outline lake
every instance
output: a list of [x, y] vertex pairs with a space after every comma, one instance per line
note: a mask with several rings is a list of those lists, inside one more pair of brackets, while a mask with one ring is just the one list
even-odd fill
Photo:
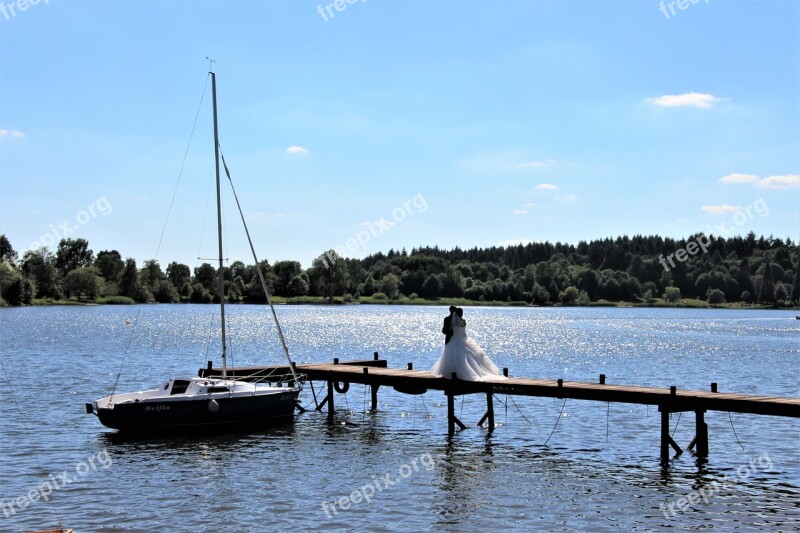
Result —
[[[289, 426], [253, 434], [128, 441], [118, 439], [93, 416], [85, 416], [84, 404], [109, 394], [119, 372], [118, 392], [151, 388], [174, 376], [193, 375], [211, 359], [219, 366], [218, 309], [211, 305], [145, 305], [0, 309], [0, 337], [4, 372], [0, 372], [0, 531], [53, 528], [59, 515], [64, 526], [91, 532], [261, 531], [269, 529], [384, 531], [586, 530], [599, 531], [675, 529], [800, 529], [800, 419], [708, 412], [710, 457], [706, 463], [685, 452], [664, 469], [659, 464], [659, 412], [648, 406], [498, 396], [495, 402], [496, 431], [471, 426], [447, 441], [446, 400], [440, 391], [412, 397], [381, 387], [378, 412], [370, 415], [368, 389], [354, 384], [346, 395], [337, 395], [335, 424], [312, 409]], [[480, 308], [465, 308], [467, 331], [497, 364], [516, 376], [595, 381], [602, 372], [610, 383], [708, 390], [711, 382], [719, 383], [719, 391], [800, 397], [800, 322], [791, 311], [593, 308]], [[430, 368], [444, 344], [440, 330], [445, 307], [351, 306], [279, 306], [278, 311], [293, 358], [299, 363], [370, 358], [375, 350], [394, 367]], [[262, 306], [228, 306], [233, 365], [280, 363], [284, 361], [268, 310]], [[483, 396], [457, 397], [456, 415], [473, 426], [486, 410]], [[672, 417], [673, 438], [684, 447], [694, 436], [694, 415]], [[37, 488], [49, 480], [56, 488], [43, 502]], [[300, 401], [313, 407], [311, 389], [307, 384]], [[354, 495], [346, 510], [335, 502]]]

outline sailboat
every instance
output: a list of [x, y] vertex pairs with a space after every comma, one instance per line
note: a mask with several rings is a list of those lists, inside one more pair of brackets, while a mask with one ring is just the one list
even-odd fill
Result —
[[[264, 292], [271, 310], [281, 344], [289, 364], [290, 375], [285, 376], [285, 386], [279, 381], [277, 385], [228, 379], [223, 254], [223, 242], [220, 173], [220, 148], [218, 132], [216, 86], [216, 74], [211, 70], [216, 177], [218, 248], [219, 253], [218, 290], [220, 308], [222, 373], [222, 378], [182, 377], [169, 379], [159, 388], [122, 394], [112, 394], [85, 405], [87, 413], [96, 415], [103, 425], [123, 432], [144, 433], [198, 429], [221, 429], [225, 430], [256, 429], [292, 422], [298, 396], [302, 388], [302, 379], [296, 374], [270, 295], [261, 266], [256, 255], [235, 189], [233, 191]], [[230, 176], [223, 157], [222, 162], [229, 180]]]

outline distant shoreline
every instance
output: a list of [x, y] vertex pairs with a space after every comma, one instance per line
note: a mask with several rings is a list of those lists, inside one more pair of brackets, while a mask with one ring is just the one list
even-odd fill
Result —
[[[538, 305], [522, 301], [477, 301], [460, 298], [443, 298], [435, 300], [403, 297], [397, 300], [377, 299], [370, 297], [362, 297], [357, 300], [346, 302], [339, 296], [332, 304], [322, 297], [300, 297], [296, 298], [272, 297], [273, 303], [277, 305], [317, 305], [321, 306], [342, 305], [412, 305], [448, 307], [451, 305], [477, 307], [525, 307], [548, 308], [606, 307], [611, 308], [663, 308], [686, 309], [728, 309], [751, 310], [800, 310], [800, 307], [776, 307], [760, 305], [744, 305], [740, 302], [723, 304], [712, 306], [703, 300], [691, 299], [684, 299], [678, 304], [667, 303], [662, 300], [651, 303], [615, 302], [600, 300], [584, 305], [568, 305], [562, 304]], [[81, 301], [74, 299], [63, 300], [35, 299], [30, 306], [101, 306], [124, 305], [155, 305], [153, 304], [138, 304], [132, 300], [128, 302], [117, 299], [113, 301], [95, 301], [89, 300]], [[226, 305], [266, 305], [261, 303], [226, 302]], [[187, 304], [182, 302], [167, 305], [180, 305]]]

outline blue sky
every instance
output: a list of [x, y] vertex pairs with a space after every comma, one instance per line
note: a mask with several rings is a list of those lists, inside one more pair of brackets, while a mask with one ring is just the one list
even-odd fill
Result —
[[[797, 1], [685, 1], [682, 5], [650, 1], [424, 1], [356, 0], [350, 3], [291, 1], [159, 2], [41, 0], [35, 5], [4, 3], [0, 13], [0, 229], [20, 251], [50, 235], [88, 238], [93, 250], [116, 249], [140, 262], [154, 257], [207, 76], [206, 55], [217, 60], [220, 139], [261, 256], [270, 260], [297, 259], [306, 266], [324, 250], [337, 247], [350, 257], [420, 245], [472, 247], [522, 241], [577, 241], [639, 233], [681, 237], [698, 231], [800, 237], [800, 7]], [[213, 149], [209, 87], [157, 260], [199, 264], [197, 257], [213, 257]], [[227, 257], [248, 259], [246, 245], [226, 193]]]

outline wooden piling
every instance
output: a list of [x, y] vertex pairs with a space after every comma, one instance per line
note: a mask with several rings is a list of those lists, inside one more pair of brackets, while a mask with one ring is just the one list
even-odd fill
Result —
[[696, 454], [700, 457], [707, 457], [709, 452], [708, 441], [708, 427], [704, 420], [705, 411], [701, 410], [695, 411], [696, 419], [696, 428], [695, 441], [697, 449]]
[[455, 425], [454, 402], [454, 398], [453, 393], [446, 393], [447, 397], [448, 421], [448, 436], [452, 437], [455, 432]]
[[669, 446], [668, 441], [670, 437], [669, 434], [669, 412], [664, 408], [661, 412], [661, 426], [660, 449], [660, 461], [662, 465], [669, 465]]
[[334, 421], [334, 382], [328, 379], [327, 386], [328, 395], [327, 399], [328, 407], [328, 412], [327, 417], [328, 421]]
[[493, 392], [486, 392], [487, 400], [487, 406], [488, 428], [489, 433], [493, 431], [495, 425], [494, 421], [493, 398]]

